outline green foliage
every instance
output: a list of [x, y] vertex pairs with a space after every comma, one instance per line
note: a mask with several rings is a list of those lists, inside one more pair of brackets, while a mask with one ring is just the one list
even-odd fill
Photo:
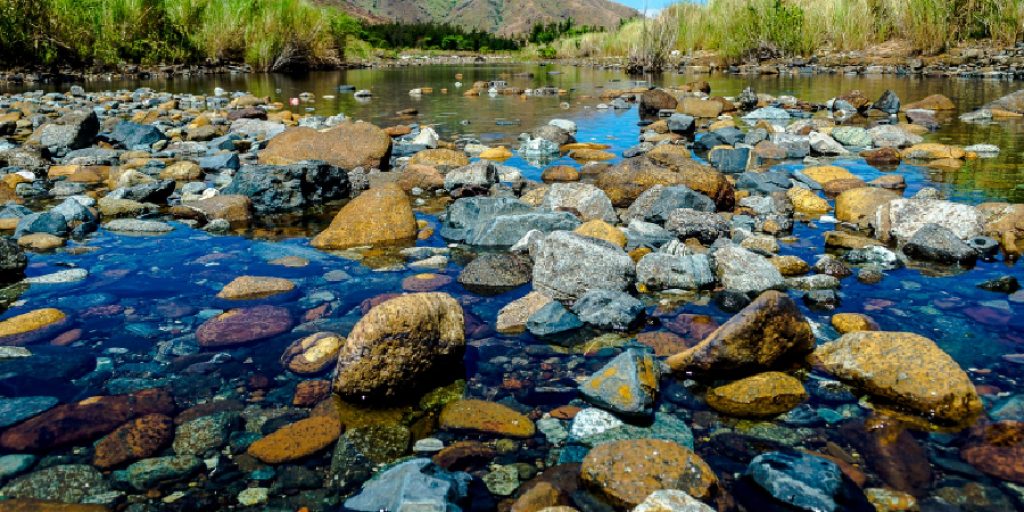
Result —
[[583, 34], [604, 31], [603, 27], [591, 26], [579, 26], [575, 24], [575, 20], [570, 17], [562, 21], [558, 21], [547, 24], [538, 23], [533, 26], [527, 40], [529, 43], [541, 45], [548, 45], [560, 38], [578, 36]]
[[539, 48], [538, 53], [539, 56], [544, 59], [553, 59], [557, 57], [558, 53], [556, 49], [550, 46], [546, 46]]
[[126, 62], [143, 64], [212, 61], [244, 61], [260, 69], [277, 69], [297, 65], [319, 66], [340, 62], [348, 36], [359, 27], [352, 18], [337, 10], [315, 6], [307, 0], [0, 0], [0, 64], [11, 65], [45, 63], [104, 66]]
[[491, 51], [505, 51], [518, 49], [520, 44], [516, 40], [477, 30], [469, 31], [457, 26], [435, 23], [415, 23], [411, 24], [387, 23], [386, 24], [364, 25], [356, 32], [360, 38], [379, 48], [392, 49], [410, 48], [428, 50], [456, 50], [479, 51], [485, 48]]

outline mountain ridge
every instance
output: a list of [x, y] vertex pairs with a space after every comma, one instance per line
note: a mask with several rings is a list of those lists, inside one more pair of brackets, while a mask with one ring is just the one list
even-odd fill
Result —
[[607, 0], [561, 0], [555, 2], [541, 0], [320, 0], [321, 4], [341, 8], [356, 18], [371, 23], [394, 21], [409, 23], [426, 22], [447, 23], [469, 29], [475, 29], [507, 36], [528, 34], [534, 24], [561, 21], [571, 17], [578, 25], [588, 25], [612, 28], [617, 27], [621, 20], [638, 16], [639, 12], [629, 7]]

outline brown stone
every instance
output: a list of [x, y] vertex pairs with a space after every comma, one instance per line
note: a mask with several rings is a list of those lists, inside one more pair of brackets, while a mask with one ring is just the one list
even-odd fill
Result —
[[567, 506], [570, 502], [569, 497], [549, 483], [545, 482], [539, 482], [517, 498], [511, 508], [511, 512], [538, 512], [548, 507], [563, 506]]
[[419, 188], [426, 191], [432, 191], [440, 189], [444, 187], [444, 177], [435, 167], [424, 165], [412, 164], [406, 166], [401, 175], [396, 183], [406, 192], [410, 192], [414, 188]]
[[482, 151], [478, 156], [482, 159], [501, 161], [507, 160], [513, 156], [512, 152], [504, 146], [500, 146], [492, 148], [488, 148]]
[[391, 139], [386, 132], [371, 124], [363, 122], [346, 122], [322, 132], [311, 128], [301, 127], [288, 128], [282, 133], [271, 139], [266, 148], [260, 152], [259, 161], [264, 164], [287, 165], [306, 160], [321, 160], [350, 171], [356, 167], [388, 169], [391, 150]]
[[148, 389], [129, 395], [104, 396], [88, 398], [79, 402], [59, 405], [43, 413], [7, 429], [0, 437], [0, 447], [15, 451], [43, 451], [93, 440], [112, 431], [133, 418], [156, 413], [168, 415], [174, 411], [174, 401], [170, 394], [160, 389]]
[[218, 298], [229, 300], [253, 300], [290, 292], [295, 289], [295, 285], [291, 280], [273, 277], [241, 276], [228, 283], [217, 295]]
[[903, 105], [902, 110], [904, 111], [916, 109], [934, 110], [938, 111], [955, 110], [956, 108], [955, 104], [947, 97], [941, 94], [932, 94], [918, 101]]
[[496, 457], [497, 453], [495, 449], [483, 443], [476, 441], [458, 441], [444, 448], [432, 457], [433, 462], [444, 469], [451, 471], [462, 471], [485, 467]]
[[174, 436], [174, 421], [169, 417], [162, 414], [150, 414], [138, 418], [119, 427], [96, 443], [93, 464], [101, 469], [108, 469], [119, 465], [123, 463], [153, 456], [170, 443]]
[[619, 247], [625, 247], [627, 243], [627, 237], [621, 230], [600, 219], [594, 219], [584, 223], [574, 230], [574, 232], [583, 236], [604, 240]]
[[765, 372], [724, 385], [710, 389], [706, 396], [708, 405], [714, 409], [729, 415], [741, 417], [772, 417], [789, 411], [807, 399], [807, 393], [800, 381], [786, 374], [779, 372]]
[[321, 249], [345, 249], [358, 246], [369, 246], [413, 241], [417, 234], [417, 225], [408, 196], [400, 187], [394, 184], [389, 184], [378, 188], [372, 188], [364, 192], [341, 209], [327, 229], [322, 232], [311, 242], [314, 247]]
[[808, 263], [796, 255], [773, 256], [769, 261], [775, 266], [784, 277], [792, 277], [806, 274], [810, 271], [810, 267]]
[[872, 187], [862, 187], [848, 190], [838, 195], [836, 199], [835, 215], [839, 221], [853, 223], [865, 227], [874, 222], [877, 210], [883, 205], [901, 196], [897, 193], [886, 189]]
[[857, 177], [852, 179], [838, 179], [830, 181], [822, 187], [825, 194], [830, 197], [835, 197], [846, 191], [858, 188], [865, 187], [866, 183]]
[[825, 246], [835, 248], [858, 249], [870, 246], [877, 246], [882, 244], [875, 239], [859, 235], [840, 231], [829, 231], [825, 233]]
[[689, 158], [681, 159], [670, 167], [664, 167], [643, 156], [625, 160], [601, 174], [596, 181], [596, 186], [603, 189], [615, 206], [625, 208], [631, 205], [643, 192], [656, 185], [683, 185], [708, 196], [714, 201], [719, 210], [731, 210], [735, 202], [735, 194], [734, 187], [724, 175], [713, 168], [699, 163]]
[[280, 359], [283, 366], [294, 373], [301, 375], [314, 375], [324, 371], [337, 360], [337, 355], [345, 342], [344, 338], [329, 332], [320, 332], [295, 341], [285, 350]]
[[464, 431], [508, 437], [527, 438], [534, 436], [535, 430], [533, 422], [527, 417], [499, 403], [479, 400], [459, 400], [448, 404], [442, 411], [440, 418], [440, 427], [450, 430]]
[[416, 153], [409, 161], [409, 165], [422, 165], [434, 167], [440, 169], [452, 169], [469, 165], [469, 158], [462, 152], [449, 149], [428, 149]]
[[817, 215], [829, 212], [832, 209], [827, 200], [819, 196], [811, 190], [800, 187], [793, 187], [787, 191], [786, 196], [793, 205], [796, 212], [812, 215]]
[[651, 439], [639, 439], [600, 444], [589, 452], [582, 463], [580, 478], [584, 485], [616, 507], [629, 509], [641, 503], [654, 491], [665, 489], [681, 490], [698, 499], [707, 499], [716, 492], [718, 481], [710, 467], [698, 456], [690, 450], [670, 441]]
[[334, 390], [343, 396], [361, 398], [375, 396], [383, 398], [396, 398], [416, 389], [424, 379], [432, 376], [456, 361], [460, 362], [465, 342], [465, 322], [462, 308], [456, 300], [444, 293], [417, 293], [396, 297], [381, 303], [369, 311], [351, 331], [339, 355], [334, 384]]
[[855, 313], [837, 313], [831, 319], [831, 325], [841, 334], [862, 331], [879, 331], [879, 326], [875, 321], [866, 315]]
[[0, 322], [0, 346], [23, 345], [41, 340], [57, 333], [69, 323], [69, 319], [62, 311], [52, 308], [43, 308], [11, 317]]
[[584, 162], [591, 161], [603, 161], [615, 159], [615, 155], [609, 152], [590, 149], [578, 149], [570, 152], [570, 157], [575, 160]]
[[331, 393], [331, 381], [322, 379], [309, 380], [302, 381], [297, 384], [292, 404], [299, 407], [310, 407], [330, 397]]
[[874, 332], [860, 331], [846, 334], [836, 340], [818, 347], [810, 359], [838, 378], [862, 389], [874, 396], [940, 421], [957, 422], [969, 420], [981, 411], [982, 404], [969, 377], [952, 358], [938, 347], [932, 340], [916, 334], [903, 332]]
[[542, 173], [541, 178], [545, 183], [562, 182], [574, 182], [580, 180], [580, 173], [576, 168], [564, 165], [547, 167]]
[[249, 448], [247, 453], [263, 462], [270, 464], [279, 464], [308, 457], [332, 445], [338, 438], [342, 431], [342, 426], [337, 418], [321, 416], [304, 419], [281, 428], [253, 443]]
[[202, 177], [203, 172], [199, 165], [190, 161], [179, 161], [163, 169], [160, 174], [160, 179], [169, 179], [177, 181], [193, 181]]
[[676, 108], [677, 111], [698, 118], [715, 118], [722, 114], [723, 107], [722, 103], [716, 101], [706, 100], [695, 97], [687, 97], [682, 99]]
[[869, 165], [876, 166], [884, 166], [886, 167], [899, 165], [902, 159], [900, 151], [894, 148], [879, 148], [862, 151], [859, 155], [864, 158]]
[[232, 309], [208, 320], [197, 329], [196, 334], [200, 346], [208, 348], [230, 346], [266, 339], [289, 331], [293, 325], [290, 312], [286, 309], [279, 307], [264, 305], [251, 308]]
[[40, 252], [53, 250], [62, 246], [66, 243], [63, 238], [47, 233], [34, 233], [21, 236], [17, 241], [18, 245], [24, 248]]
[[673, 371], [694, 371], [702, 373], [741, 373], [747, 371], [761, 371], [772, 367], [785, 359], [803, 355], [814, 349], [815, 341], [810, 325], [789, 296], [778, 291], [766, 291], [695, 347], [671, 357], [666, 361]]
[[0, 501], [0, 512], [109, 512], [107, 506], [92, 504], [72, 504], [59, 502], [55, 502], [26, 498], [19, 498]]
[[693, 344], [687, 342], [687, 340], [671, 332], [659, 331], [654, 331], [637, 334], [636, 341], [654, 349], [656, 356], [663, 357], [671, 356], [690, 348]]
[[904, 159], [935, 160], [945, 159], [960, 160], [966, 156], [966, 152], [960, 147], [937, 143], [922, 143], [916, 144], [904, 150], [902, 154]]
[[858, 178], [845, 168], [835, 166], [817, 166], [813, 167], [808, 167], [802, 170], [802, 173], [810, 179], [823, 186], [829, 182], [840, 179], [856, 179]]
[[196, 201], [184, 202], [183, 206], [189, 207], [199, 211], [209, 220], [218, 219], [222, 219], [234, 224], [239, 224], [248, 222], [251, 218], [252, 203], [249, 197], [242, 195], [218, 195], [216, 196]]

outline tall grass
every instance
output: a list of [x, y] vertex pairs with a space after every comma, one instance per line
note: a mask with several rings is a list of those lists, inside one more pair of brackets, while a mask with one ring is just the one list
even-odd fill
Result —
[[148, 64], [211, 61], [243, 61], [263, 70], [275, 70], [293, 66], [321, 66], [341, 63], [348, 36], [355, 31], [355, 21], [338, 10], [315, 6], [308, 0], [0, 0], [0, 64], [55, 63], [81, 65], [112, 65], [126, 62]]
[[[857, 50], [894, 39], [906, 41], [913, 49], [930, 55], [966, 42], [989, 39], [995, 45], [1010, 46], [1024, 39], [1024, 0], [708, 0], [702, 3], [684, 1], [665, 9], [662, 16], [678, 20], [679, 28], [675, 48], [685, 53], [708, 49], [733, 60], [753, 56], [809, 55], [820, 49]], [[640, 21], [626, 23], [617, 31], [579, 36], [558, 41], [552, 45], [561, 57], [626, 57], [630, 48], [643, 44]]]

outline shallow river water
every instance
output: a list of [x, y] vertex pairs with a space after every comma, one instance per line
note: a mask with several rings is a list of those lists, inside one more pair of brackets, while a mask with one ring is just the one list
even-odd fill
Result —
[[[305, 416], [309, 409], [292, 408], [292, 395], [302, 378], [281, 369], [280, 354], [292, 341], [319, 330], [347, 334], [365, 312], [365, 300], [410, 288], [407, 280], [424, 270], [387, 267], [315, 250], [308, 243], [341, 206], [329, 204], [324, 212], [301, 219], [263, 219], [248, 231], [218, 236], [177, 223], [173, 232], [160, 236], [127, 236], [103, 230], [58, 252], [30, 255], [29, 277], [75, 268], [89, 270], [85, 279], [63, 284], [33, 284], [25, 287], [3, 318], [50, 306], [67, 312], [72, 321], [62, 339], [67, 351], [41, 346], [55, 355], [53, 365], [28, 373], [13, 360], [0, 361], [0, 396], [51, 396], [65, 402], [156, 387], [171, 389], [180, 410], [213, 400], [279, 412], [261, 413], [280, 425]], [[385, 127], [407, 121], [394, 115], [399, 109], [418, 108], [417, 123], [434, 126], [444, 139], [467, 135], [489, 145], [517, 146], [516, 136], [559, 117], [578, 123], [577, 141], [608, 144], [615, 155], [636, 144], [641, 130], [638, 110], [597, 110], [603, 89], [627, 88], [628, 79], [619, 72], [566, 67], [468, 66], [355, 70], [294, 76], [262, 75], [84, 84], [87, 90], [147, 87], [162, 91], [210, 94], [216, 86], [285, 101], [307, 91], [317, 98], [292, 109], [326, 115], [341, 113]], [[764, 497], [737, 477], [755, 454], [783, 446], [807, 448], [841, 459], [867, 480], [861, 487], [897, 489], [917, 497], [921, 510], [1013, 510], [1024, 505], [1024, 487], [986, 475], [960, 458], [960, 449], [973, 439], [970, 431], [931, 430], [878, 419], [859, 397], [827, 386], [831, 378], [817, 371], [805, 371], [810, 400], [790, 414], [768, 421], [735, 420], [710, 411], [700, 396], [701, 386], [687, 386], [671, 376], [663, 377], [658, 408], [692, 429], [695, 447], [745, 510], [791, 510]], [[916, 266], [887, 271], [879, 284], [863, 284], [854, 277], [842, 280], [841, 303], [831, 312], [799, 306], [824, 337], [835, 337], [829, 318], [839, 312], [867, 313], [885, 331], [911, 331], [932, 339], [964, 368], [982, 391], [986, 414], [997, 420], [1024, 421], [1024, 296], [980, 290], [977, 284], [1006, 274], [1024, 280], [1020, 264], [999, 258], [957, 271]], [[494, 328], [498, 309], [529, 292], [530, 285], [496, 296], [475, 295], [454, 281], [440, 288], [459, 299], [468, 315], [465, 396], [503, 402], [538, 416], [569, 403], [583, 405], [574, 391], [579, 380], [595, 372], [641, 332], [674, 332], [691, 344], [731, 317], [704, 293], [647, 301], [648, 323], [628, 335], [586, 339], [574, 346], [550, 345], [528, 335], [496, 335]], [[971, 79], [840, 76], [737, 77], [668, 75], [654, 79], [655, 85], [676, 85], [707, 79], [714, 95], [736, 96], [747, 86], [759, 92], [821, 102], [855, 88], [874, 99], [889, 88], [907, 103], [938, 92], [952, 98], [958, 109], [924, 140], [959, 145], [990, 143], [1000, 147], [999, 157], [969, 161], [959, 170], [941, 171], [905, 164], [884, 173], [855, 156], [835, 161], [866, 181], [894, 172], [906, 177], [908, 198], [923, 187], [933, 187], [954, 201], [976, 204], [988, 201], [1024, 202], [1024, 120], [1008, 120], [985, 125], [962, 123], [957, 116], [1024, 86], [1020, 83]], [[222, 443], [201, 455], [215, 466], [146, 494], [130, 489], [127, 503], [139, 510], [213, 510], [239, 507], [237, 495], [247, 487], [270, 487], [269, 510], [336, 510], [339, 492], [328, 484], [333, 449], [277, 468], [236, 457], [260, 430], [236, 421]], [[289, 309], [299, 328], [270, 340], [226, 350], [198, 350], [189, 337], [203, 321], [239, 303], [215, 298], [220, 288], [239, 275], [284, 277], [297, 283], [295, 292], [247, 304], [272, 304]], [[579, 460], [571, 445], [556, 451], [540, 432], [532, 439], [497, 448], [490, 461], [502, 464], [548, 465]], [[563, 97], [462, 97], [472, 81], [500, 79], [519, 87], [555, 86], [570, 91]], [[812, 262], [824, 252], [823, 233], [835, 225], [824, 220], [797, 223], [791, 239], [779, 251]], [[36, 455], [30, 473], [52, 465], [90, 461], [90, 443], [80, 443]], [[414, 440], [434, 435], [447, 443], [466, 437], [437, 431], [432, 416], [412, 408], [402, 414]], [[566, 156], [537, 166], [517, 155], [505, 162], [535, 181], [549, 164], [580, 165]], [[337, 90], [341, 84], [374, 91], [372, 99], [361, 101]], [[448, 268], [436, 273], [455, 278], [466, 260], [456, 248]], [[269, 263], [284, 256], [300, 256], [310, 263], [298, 269]], [[448, 243], [435, 234], [417, 245], [443, 248]], [[478, 498], [476, 509], [496, 508], [499, 498]], [[435, 93], [412, 98], [409, 89], [432, 86]], [[417, 217], [438, 228], [437, 215], [418, 211]], [[455, 73], [463, 73], [461, 90], [456, 85]]]

